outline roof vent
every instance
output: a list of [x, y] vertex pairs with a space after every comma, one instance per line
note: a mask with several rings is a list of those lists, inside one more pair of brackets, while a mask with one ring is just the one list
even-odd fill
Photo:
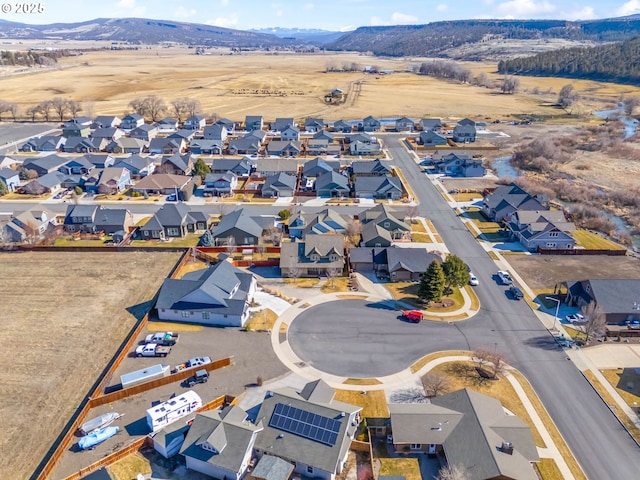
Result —
[[502, 444], [501, 448], [502, 452], [507, 454], [512, 455], [513, 453], [513, 444], [510, 442], [502, 442]]
[[345, 417], [346, 415], [346, 414], [344, 411], [340, 413], [340, 417]]
[[276, 438], [278, 439], [282, 439], [284, 438], [283, 434], [278, 434]]

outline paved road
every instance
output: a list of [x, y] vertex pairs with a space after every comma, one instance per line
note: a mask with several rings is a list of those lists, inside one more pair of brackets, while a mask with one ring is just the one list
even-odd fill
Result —
[[491, 280], [496, 268], [493, 262], [464, 226], [404, 148], [398, 142], [390, 141], [388, 143], [395, 164], [401, 167], [420, 202], [419, 214], [430, 218], [451, 252], [456, 254], [469, 264], [481, 282], [476, 291], [483, 307], [475, 318], [458, 324], [470, 347], [494, 347], [505, 353], [509, 362], [524, 373], [535, 389], [590, 479], [626, 479], [637, 478], [640, 471], [640, 450], [581, 374], [557, 346], [526, 303], [509, 300], [504, 293], [504, 289]]

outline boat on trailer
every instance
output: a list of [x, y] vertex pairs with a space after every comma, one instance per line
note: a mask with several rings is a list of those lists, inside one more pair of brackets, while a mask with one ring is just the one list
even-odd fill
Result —
[[86, 436], [93, 432], [97, 430], [102, 429], [110, 425], [115, 421], [122, 417], [123, 415], [119, 413], [115, 412], [108, 412], [85, 422], [80, 426], [79, 430], [81, 434]]
[[78, 443], [79, 448], [83, 450], [91, 449], [100, 443], [116, 435], [119, 431], [119, 427], [115, 426], [112, 426], [100, 429], [99, 429], [81, 438]]

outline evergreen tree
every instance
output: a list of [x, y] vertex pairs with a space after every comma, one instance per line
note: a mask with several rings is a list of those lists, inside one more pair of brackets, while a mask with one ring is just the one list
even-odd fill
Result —
[[196, 175], [199, 175], [204, 181], [204, 179], [208, 173], [212, 173], [210, 167], [206, 164], [202, 158], [198, 158], [194, 166], [194, 171]]
[[0, 196], [2, 196], [8, 193], [8, 189], [5, 183], [1, 178], [0, 181]]
[[443, 263], [442, 267], [446, 283], [446, 290], [450, 291], [452, 287], [462, 287], [468, 283], [470, 279], [470, 276], [467, 265], [456, 255], [449, 255]]
[[442, 267], [438, 261], [434, 260], [429, 266], [426, 271], [422, 276], [418, 291], [418, 297], [423, 300], [430, 302], [432, 301], [437, 302], [441, 300], [444, 291], [446, 280], [445, 282], [445, 277]]

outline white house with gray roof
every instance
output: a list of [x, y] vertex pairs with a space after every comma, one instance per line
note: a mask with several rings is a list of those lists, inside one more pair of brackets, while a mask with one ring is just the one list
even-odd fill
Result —
[[328, 270], [332, 270], [342, 276], [345, 261], [344, 250], [344, 236], [340, 234], [326, 234], [324, 235], [307, 235], [304, 240], [299, 241], [283, 242], [281, 246], [280, 268], [283, 277], [288, 277], [296, 274], [301, 277], [315, 277], [326, 275]]
[[213, 228], [212, 233], [216, 246], [233, 244], [234, 245], [257, 245], [265, 230], [275, 228], [276, 224], [274, 215], [251, 215], [244, 209], [237, 209], [222, 217], [221, 221]]
[[235, 327], [241, 327], [245, 325], [249, 315], [248, 309], [256, 290], [256, 281], [252, 274], [244, 272], [226, 261], [222, 261], [210, 267], [185, 274], [181, 279], [165, 279], [159, 293], [156, 307], [159, 320], [187, 322], [216, 326]]
[[357, 430], [360, 419], [359, 414], [363, 408], [335, 400], [335, 391], [322, 380], [307, 383], [301, 391], [291, 388], [284, 388], [268, 392], [264, 399], [257, 417], [257, 422], [262, 422], [263, 430], [258, 436], [254, 447], [256, 455], [261, 459], [265, 456], [273, 456], [278, 457], [295, 465], [294, 473], [309, 478], [332, 480], [340, 473], [345, 465], [350, 445]]
[[280, 173], [276, 175], [271, 175], [266, 178], [261, 191], [261, 197], [292, 197], [295, 191], [297, 178], [293, 176], [285, 173]]

